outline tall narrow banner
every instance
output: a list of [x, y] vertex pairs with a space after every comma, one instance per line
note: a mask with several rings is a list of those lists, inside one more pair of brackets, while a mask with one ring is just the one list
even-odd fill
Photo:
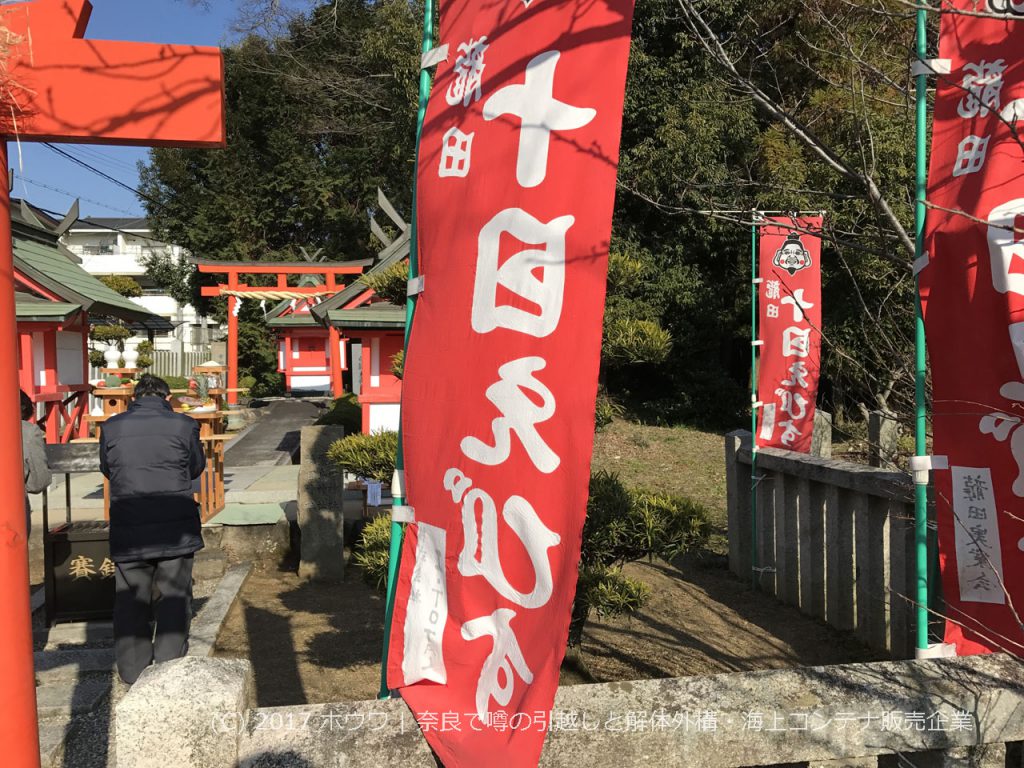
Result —
[[757, 447], [773, 447], [802, 452], [811, 452], [819, 375], [822, 319], [821, 300], [821, 217], [796, 218], [770, 218], [759, 228], [759, 332], [760, 348], [757, 389], [760, 402], [756, 443]]
[[451, 0], [441, 4], [439, 45], [448, 46], [448, 57], [438, 67], [425, 118], [418, 163], [418, 245], [425, 290], [420, 294], [405, 365], [402, 417], [408, 498], [416, 519], [406, 530], [390, 641], [388, 682], [410, 705], [428, 741], [446, 766], [536, 766], [542, 748], [565, 649], [587, 500], [609, 242], [633, 1], [508, 0], [498, 3]]
[[946, 638], [962, 654], [1004, 649], [1017, 653], [1024, 651], [1020, 612], [1024, 607], [1024, 410], [1024, 150], [1021, 143], [1024, 109], [1024, 11], [1018, 21], [955, 13], [959, 10], [1005, 13], [1016, 4], [994, 0], [952, 0], [954, 12], [942, 14], [938, 56], [950, 62], [950, 75], [939, 76], [935, 100], [933, 142], [928, 185], [926, 253], [917, 263], [932, 371], [934, 455], [947, 457], [949, 469], [934, 472], [943, 591], [948, 616]]

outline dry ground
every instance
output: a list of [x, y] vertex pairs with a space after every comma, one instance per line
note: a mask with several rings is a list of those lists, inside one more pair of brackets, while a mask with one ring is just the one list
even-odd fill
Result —
[[[860, 661], [878, 658], [857, 642], [761, 594], [753, 593], [725, 568], [725, 488], [723, 439], [718, 435], [685, 428], [660, 428], [617, 422], [596, 438], [593, 468], [617, 472], [628, 485], [688, 496], [708, 506], [718, 529], [709, 553], [670, 564], [660, 561], [630, 564], [625, 571], [652, 587], [650, 603], [635, 617], [605, 621], [591, 620], [586, 630], [581, 654], [563, 668], [562, 684], [690, 675]], [[216, 651], [219, 656], [250, 657], [255, 669], [258, 701], [262, 706], [367, 699], [377, 695], [383, 631], [383, 602], [379, 593], [363, 582], [359, 569], [351, 567], [342, 586], [308, 585], [287, 568], [253, 574], [223, 628]]]

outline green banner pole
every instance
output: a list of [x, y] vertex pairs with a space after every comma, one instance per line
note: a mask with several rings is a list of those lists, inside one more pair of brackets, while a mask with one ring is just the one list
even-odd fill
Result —
[[[383, 699], [390, 698], [391, 692], [387, 685], [387, 670], [397, 575], [400, 561], [404, 527], [393, 520], [391, 524], [384, 630], [379, 698]], [[419, 79], [419, 96], [416, 135], [416, 160], [413, 179], [409, 251], [409, 280], [418, 277], [417, 208], [417, 180], [418, 162], [423, 124], [431, 87], [431, 75], [427, 68], [421, 67]], [[405, 506], [404, 457], [400, 419], [398, 435], [398, 446], [395, 465], [399, 482], [394, 484], [393, 507]], [[434, 42], [433, 18], [434, 14], [434, 0], [425, 0], [421, 53], [425, 54], [433, 48]], [[416, 296], [408, 296], [406, 302], [406, 321], [404, 335], [404, 354], [407, 354], [415, 310]]]
[[[916, 646], [919, 652], [928, 649], [928, 617], [929, 595], [927, 518], [928, 488], [927, 473], [917, 472], [915, 478], [916, 619]], [[915, 77], [916, 97], [916, 192], [915, 215], [915, 258], [920, 258], [924, 250], [925, 207], [927, 171], [927, 75], [919, 74]], [[926, 341], [919, 286], [919, 280], [915, 278], [915, 441], [915, 455], [927, 456], [925, 387], [926, 371]], [[924, 61], [927, 55], [926, 11], [923, 7], [916, 10], [916, 53], [919, 61]]]
[[752, 211], [751, 238], [751, 438], [751, 466], [750, 489], [751, 529], [751, 580], [753, 588], [757, 589], [759, 569], [757, 505], [757, 440], [758, 362], [757, 348], [758, 314], [758, 245], [757, 238], [758, 230], [757, 219], [758, 215], [756, 211]]

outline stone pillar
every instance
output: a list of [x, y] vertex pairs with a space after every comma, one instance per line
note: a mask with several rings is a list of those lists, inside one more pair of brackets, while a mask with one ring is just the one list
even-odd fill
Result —
[[833, 419], [832, 414], [824, 411], [820, 409], [816, 409], [815, 413], [811, 451], [812, 454], [823, 458], [832, 458], [832, 429]]
[[311, 426], [302, 428], [300, 452], [301, 460], [298, 483], [297, 515], [301, 538], [299, 572], [300, 577], [318, 580], [341, 580], [344, 575], [344, 517], [343, 512], [344, 476], [341, 469], [327, 458], [327, 451], [334, 442], [344, 437], [344, 428], [340, 426]]
[[893, 413], [881, 411], [870, 411], [868, 422], [869, 458], [869, 464], [874, 467], [891, 467], [898, 452], [898, 443], [900, 435], [900, 426]]
[[115, 743], [117, 768], [234, 768], [238, 761], [239, 738], [244, 729], [246, 713], [253, 703], [253, 675], [248, 661], [235, 659], [214, 659], [189, 656], [147, 668], [115, 708]]
[[750, 466], [739, 462], [739, 453], [745, 442], [749, 448], [750, 440], [750, 433], [745, 431], [736, 431], [725, 435], [725, 454], [727, 497], [727, 510], [729, 553], [729, 567], [734, 574], [744, 580], [749, 580], [751, 576], [751, 489]]
[[879, 759], [873, 756], [871, 757], [846, 758], [824, 761], [812, 761], [808, 763], [808, 768], [878, 768], [879, 764]]

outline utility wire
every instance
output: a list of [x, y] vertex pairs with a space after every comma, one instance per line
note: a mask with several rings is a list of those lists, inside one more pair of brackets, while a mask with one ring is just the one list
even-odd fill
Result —
[[98, 169], [81, 159], [50, 143], [43, 143], [46, 147], [55, 153], [65, 158], [124, 189], [133, 193], [141, 199], [146, 201], [163, 210], [164, 205], [159, 201], [143, 193], [137, 189], [122, 181], [113, 177]]
[[[137, 214], [126, 210], [111, 206], [108, 204], [90, 198], [75, 194], [67, 190], [49, 185], [45, 183], [32, 179], [16, 173], [16, 178], [24, 182], [74, 199], [78, 199], [129, 216], [137, 216]], [[146, 218], [143, 216], [138, 216], [138, 218]]]

